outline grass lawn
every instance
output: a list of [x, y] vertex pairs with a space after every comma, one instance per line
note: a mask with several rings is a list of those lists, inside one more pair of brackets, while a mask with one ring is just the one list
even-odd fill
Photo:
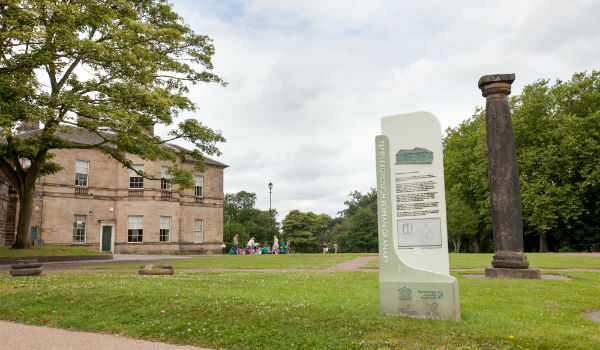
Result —
[[[549, 253], [525, 253], [528, 259], [532, 268], [551, 268], [555, 269], [570, 268], [583, 268], [600, 269], [600, 257], [562, 255]], [[449, 256], [450, 268], [480, 268], [491, 267], [493, 253], [473, 254], [475, 253], [451, 253]], [[379, 263], [378, 258], [366, 264], [365, 268], [379, 268]]]
[[14, 278], [5, 273], [0, 275], [0, 319], [32, 324], [96, 332], [108, 332], [137, 338], [223, 349], [594, 349], [600, 344], [600, 325], [580, 314], [584, 310], [600, 308], [600, 273], [573, 272], [565, 273], [576, 279], [572, 281], [471, 279], [455, 274], [459, 280], [462, 321], [458, 322], [386, 316], [379, 314], [378, 274], [366, 272], [322, 273], [287, 273], [283, 274], [234, 272], [230, 273], [178, 273], [174, 276], [143, 276], [127, 273], [89, 274], [54, 274], [23, 278]]
[[80, 255], [96, 255], [107, 254], [103, 252], [89, 250], [78, 247], [60, 246], [35, 246], [30, 249], [10, 249], [10, 247], [2, 246], [4, 247], [0, 247], [0, 257], [19, 257], [42, 256], [57, 256]]
[[[327, 268], [363, 255], [356, 253], [348, 253], [346, 254], [300, 254], [278, 255], [218, 255], [202, 257], [197, 259], [175, 260], [170, 260], [156, 263], [172, 264], [176, 268], [220, 268], [243, 269], [280, 269], [295, 268], [312, 269]], [[105, 269], [110, 268], [116, 269], [123, 268], [139, 268], [140, 263], [132, 264], [106, 265], [90, 267], [93, 268]]]

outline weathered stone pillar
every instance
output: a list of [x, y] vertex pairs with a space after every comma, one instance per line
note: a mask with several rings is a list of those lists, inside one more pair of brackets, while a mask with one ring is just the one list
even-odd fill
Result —
[[540, 278], [539, 270], [528, 270], [529, 262], [524, 254], [522, 212], [516, 151], [511, 117], [507, 99], [507, 95], [511, 93], [511, 85], [515, 78], [514, 74], [483, 75], [480, 79], [478, 85], [486, 99], [486, 129], [488, 153], [488, 173], [491, 205], [492, 227], [495, 253], [492, 263], [493, 268], [486, 269], [486, 276], [491, 277], [520, 278]]

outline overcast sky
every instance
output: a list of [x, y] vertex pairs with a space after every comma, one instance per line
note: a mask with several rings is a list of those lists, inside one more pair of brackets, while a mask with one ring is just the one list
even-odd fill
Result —
[[211, 128], [221, 131], [228, 141], [220, 147], [224, 155], [216, 159], [229, 165], [224, 174], [224, 193], [244, 190], [256, 193], [258, 208], [269, 209], [268, 183], [273, 182], [272, 206], [279, 211], [279, 221], [292, 209], [336, 215], [352, 190], [365, 192], [375, 185], [374, 137], [380, 133], [380, 117], [423, 110], [431, 112], [439, 118], [443, 129], [455, 126], [472, 115], [476, 107], [486, 105], [476, 84], [481, 75], [499, 73], [516, 73], [512, 94], [519, 94], [523, 86], [541, 78], [567, 80], [575, 72], [599, 69], [600, 55], [600, 1], [430, 1], [272, 0], [240, 1], [212, 0], [173, 0], [176, 10], [197, 33], [210, 35], [215, 44], [214, 71], [228, 82], [229, 86], [203, 85], [192, 88], [191, 97], [199, 106], [196, 118]]

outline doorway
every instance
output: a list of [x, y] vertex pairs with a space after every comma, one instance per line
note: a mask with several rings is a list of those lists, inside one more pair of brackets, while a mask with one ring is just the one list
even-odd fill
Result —
[[112, 252], [113, 250], [113, 225], [102, 225], [101, 228], [101, 251], [104, 252]]

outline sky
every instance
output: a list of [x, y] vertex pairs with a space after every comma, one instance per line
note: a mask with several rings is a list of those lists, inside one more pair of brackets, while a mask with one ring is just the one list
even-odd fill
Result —
[[273, 182], [272, 207], [277, 209], [280, 222], [291, 209], [336, 217], [352, 191], [366, 192], [376, 186], [374, 140], [380, 133], [380, 117], [426, 110], [438, 116], [443, 130], [458, 125], [486, 103], [476, 83], [483, 74], [516, 73], [511, 93], [519, 94], [524, 86], [539, 79], [568, 80], [573, 73], [600, 69], [600, 26], [597, 22], [600, 1], [452, 1], [256, 0], [240, 1], [218, 0], [172, 0], [175, 10], [196, 33], [210, 36], [215, 47], [214, 72], [228, 82], [228, 86], [205, 84], [192, 86], [189, 97], [200, 107], [192, 116], [213, 129], [221, 131], [227, 142], [220, 145], [222, 156], [213, 158], [229, 165], [224, 174], [224, 193], [233, 193], [242, 190], [256, 193], [258, 209], [269, 209], [269, 182]]

